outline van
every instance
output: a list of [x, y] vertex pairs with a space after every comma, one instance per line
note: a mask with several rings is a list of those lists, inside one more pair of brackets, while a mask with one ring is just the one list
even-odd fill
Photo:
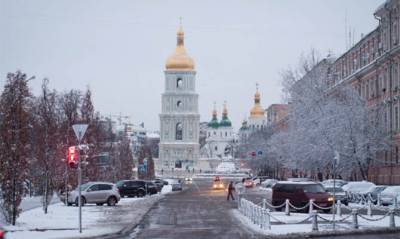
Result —
[[[274, 206], [282, 205], [289, 198], [290, 203], [296, 207], [304, 207], [312, 198], [315, 204], [321, 207], [331, 207], [333, 203], [333, 198], [330, 194], [326, 192], [324, 188], [321, 184], [313, 182], [300, 182], [282, 181], [278, 181], [272, 188], [272, 195], [271, 201]], [[308, 212], [308, 207], [300, 211]], [[324, 212], [329, 212], [331, 209], [325, 209]], [[313, 207], [317, 210], [318, 208]]]

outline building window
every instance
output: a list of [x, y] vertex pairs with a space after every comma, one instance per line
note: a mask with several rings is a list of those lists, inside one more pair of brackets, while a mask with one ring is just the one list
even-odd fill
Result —
[[226, 133], [225, 131], [225, 137], [229, 136], [228, 135], [227, 131]]
[[399, 150], [398, 146], [396, 146], [395, 151], [395, 156], [396, 164], [398, 164], [399, 160]]
[[211, 135], [210, 131], [209, 133], [208, 131], [208, 137], [212, 136]]
[[177, 107], [180, 108], [181, 108], [183, 104], [182, 101], [179, 100], [177, 103]]
[[182, 88], [183, 84], [183, 80], [180, 78], [178, 78], [176, 82], [176, 86], [178, 89]]
[[218, 147], [216, 145], [215, 148], [214, 148], [216, 152], [218, 149]]
[[176, 140], [182, 140], [183, 138], [183, 130], [182, 123], [177, 123], [176, 126]]

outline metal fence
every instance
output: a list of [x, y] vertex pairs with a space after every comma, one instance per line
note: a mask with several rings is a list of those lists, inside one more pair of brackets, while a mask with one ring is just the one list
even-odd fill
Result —
[[[270, 230], [271, 228], [271, 220], [274, 220], [276, 224], [307, 224], [311, 223], [311, 231], [318, 231], [318, 223], [342, 223], [351, 224], [351, 228], [355, 229], [359, 228], [358, 218], [361, 218], [367, 221], [380, 221], [389, 216], [389, 222], [388, 227], [393, 228], [396, 226], [395, 220], [395, 216], [399, 216], [399, 209], [392, 207], [375, 206], [370, 200], [364, 207], [358, 208], [354, 208], [343, 205], [338, 199], [338, 202], [329, 207], [322, 207], [318, 205], [311, 199], [304, 207], [296, 207], [287, 199], [283, 204], [275, 206], [268, 203], [266, 199], [259, 203], [255, 203], [247, 199], [241, 198], [238, 203], [238, 210], [253, 223], [260, 227], [261, 229]], [[290, 209], [301, 210], [308, 210], [308, 214], [305, 218], [295, 222], [288, 222], [281, 220], [272, 214], [271, 209], [284, 209], [286, 216], [290, 216]], [[341, 218], [336, 220], [326, 218], [315, 209], [328, 210], [334, 210], [336, 215], [340, 216]], [[384, 212], [384, 215], [377, 218], [372, 217], [372, 210], [373, 208]], [[351, 213], [345, 216], [342, 215], [342, 208], [348, 209]], [[360, 209], [367, 209], [367, 214], [365, 215], [360, 213]]]

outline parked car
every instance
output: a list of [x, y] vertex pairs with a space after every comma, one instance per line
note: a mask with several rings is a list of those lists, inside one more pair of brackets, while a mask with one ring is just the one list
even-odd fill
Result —
[[381, 192], [387, 188], [388, 187], [383, 185], [379, 185], [375, 187], [372, 187], [368, 190], [367, 195], [369, 195], [371, 198], [373, 202], [373, 203], [377, 204], [378, 199], [378, 195], [382, 193]]
[[279, 181], [275, 179], [267, 179], [261, 183], [261, 187], [268, 189], [272, 189], [273, 185], [275, 185], [276, 181], [277, 182]]
[[321, 184], [325, 187], [333, 187], [334, 183], [336, 185], [334, 186], [341, 187], [347, 184], [348, 182], [344, 180], [340, 179], [330, 179], [326, 180], [323, 180]]
[[172, 189], [172, 191], [181, 191], [183, 190], [182, 183], [180, 179], [165, 179], [168, 183], [168, 185], [171, 185]]
[[147, 186], [146, 181], [140, 180], [123, 180], [116, 183], [117, 187], [122, 198], [123, 197], [144, 197], [147, 193]]
[[157, 190], [160, 192], [162, 190], [163, 186], [168, 184], [169, 183], [161, 179], [156, 179], [152, 181], [156, 184], [157, 187]]
[[342, 187], [342, 188], [346, 193], [349, 202], [357, 202], [361, 200], [367, 194], [370, 189], [376, 187], [376, 185], [374, 183], [366, 181], [355, 181], [353, 182], [349, 182], [343, 186]]
[[349, 182], [346, 184], [342, 186], [343, 190], [348, 193], [365, 194], [367, 193], [369, 189], [376, 186], [374, 183], [366, 181], [356, 181], [352, 182]]
[[[102, 205], [106, 203], [110, 206], [115, 206], [119, 201], [121, 197], [115, 184], [110, 183], [106, 182], [89, 182], [81, 185], [81, 204], [82, 206], [88, 203], [93, 204]], [[78, 207], [78, 203], [79, 197], [78, 188], [68, 193], [68, 205], [74, 204]]]
[[[321, 184], [313, 182], [300, 182], [282, 181], [278, 181], [272, 188], [272, 195], [271, 201], [274, 206], [282, 205], [288, 198], [290, 203], [296, 207], [304, 207], [312, 198], [314, 201], [314, 203], [321, 207], [328, 207], [332, 206], [334, 200], [332, 196], [328, 193], [325, 190]], [[327, 209], [323, 212], [328, 212], [331, 211]], [[307, 211], [307, 208], [302, 211]]]
[[158, 192], [158, 188], [156, 184], [154, 182], [150, 181], [146, 181], [146, 194], [153, 195], [153, 194], [157, 194]]
[[[336, 203], [339, 199], [342, 204], [348, 205], [348, 201], [347, 196], [344, 190], [340, 187], [326, 186], [325, 188], [326, 192], [327, 192], [333, 197], [334, 197], [335, 201]], [[335, 194], [335, 195], [332, 194], [336, 193]]]
[[270, 178], [271, 177], [265, 176], [257, 176], [252, 178], [253, 182], [255, 185], [259, 185], [266, 180]]
[[5, 238], [6, 234], [6, 232], [0, 225], [0, 239], [5, 239], [6, 237]]
[[391, 205], [394, 203], [394, 198], [395, 198], [399, 199], [400, 195], [400, 186], [389, 186], [381, 192], [381, 201], [382, 205], [386, 206]]

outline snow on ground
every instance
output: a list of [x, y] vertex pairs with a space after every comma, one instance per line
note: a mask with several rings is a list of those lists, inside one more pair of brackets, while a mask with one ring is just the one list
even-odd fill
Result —
[[[42, 196], [35, 196], [31, 197], [24, 197], [21, 202], [20, 207], [22, 210], [23, 211], [24, 211], [39, 207], [42, 207]], [[54, 194], [50, 204], [52, 204], [60, 202], [59, 197], [56, 195], [58, 194]]]
[[5, 228], [9, 231], [8, 238], [18, 239], [21, 238], [54, 238], [87, 237], [107, 234], [112, 233], [116, 233], [127, 227], [136, 225], [147, 212], [155, 202], [159, 200], [162, 196], [158, 195], [142, 198], [124, 198], [114, 207], [90, 205], [85, 205], [82, 209], [82, 221], [83, 233], [79, 235], [78, 228], [78, 207], [68, 207], [61, 203], [57, 203], [49, 206], [48, 214], [46, 216], [41, 207], [23, 212], [18, 219], [16, 226], [8, 226]]
[[165, 185], [162, 187], [161, 194], [165, 194], [173, 192], [172, 191], [172, 185]]
[[[290, 216], [286, 216], [284, 212], [273, 212], [272, 214], [277, 220], [292, 224], [276, 224], [279, 222], [272, 218], [271, 219], [271, 230], [263, 229], [259, 226], [253, 223], [250, 219], [245, 216], [239, 211], [237, 209], [233, 209], [231, 212], [233, 216], [239, 220], [243, 225], [252, 230], [259, 233], [267, 235], [283, 235], [293, 233], [308, 233], [312, 231], [312, 225], [310, 222], [297, 224], [296, 223], [301, 221], [307, 218], [310, 214], [300, 213], [291, 213]], [[389, 217], [385, 217], [384, 219], [376, 221], [369, 221], [362, 218], [358, 217], [359, 230], [362, 229], [380, 228], [389, 227]], [[352, 230], [351, 226], [352, 218], [350, 217], [346, 219], [344, 223], [337, 223], [336, 230]], [[318, 225], [319, 231], [325, 231], [332, 230], [332, 223], [325, 223], [321, 222], [321, 219], [318, 219]], [[319, 213], [320, 216], [328, 220], [332, 220], [332, 214], [325, 214]], [[369, 219], [380, 219], [383, 215], [379, 215], [370, 217], [363, 215]], [[335, 220], [340, 220], [345, 218], [349, 215], [342, 215], [342, 217], [335, 216]], [[400, 217], [396, 215], [395, 220], [396, 222], [400, 222]]]

